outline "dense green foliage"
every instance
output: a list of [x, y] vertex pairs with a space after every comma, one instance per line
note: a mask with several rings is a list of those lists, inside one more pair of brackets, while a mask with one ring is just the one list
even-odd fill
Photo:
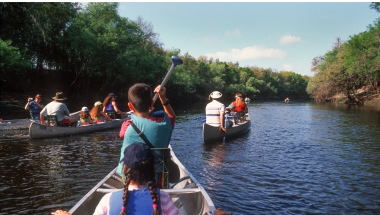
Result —
[[57, 91], [62, 91], [73, 101], [91, 101], [104, 98], [109, 92], [113, 92], [125, 98], [129, 87], [134, 83], [143, 82], [155, 87], [159, 84], [171, 65], [171, 55], [179, 56], [185, 63], [177, 67], [167, 85], [172, 98], [179, 98], [185, 96], [191, 99], [195, 95], [207, 97], [210, 92], [218, 90], [229, 96], [238, 92], [250, 97], [258, 95], [275, 98], [306, 96], [306, 88], [309, 77], [288, 71], [276, 72], [271, 69], [252, 67], [239, 67], [239, 63], [223, 62], [202, 56], [196, 59], [187, 53], [181, 56], [180, 49], [164, 50], [159, 39], [159, 34], [153, 31], [153, 25], [140, 17], [135, 21], [122, 17], [117, 13], [118, 3], [88, 3], [83, 9], [81, 4], [68, 2], [36, 3], [29, 2], [21, 3], [6, 3], [1, 3], [2, 10], [1, 19], [1, 56], [7, 56], [1, 58], [2, 75], [1, 80], [3, 92], [15, 90], [33, 94], [38, 93], [53, 94]]
[[[380, 18], [375, 21], [373, 25], [369, 25], [367, 31], [351, 36], [348, 41], [341, 43], [339, 37], [335, 44], [333, 50], [328, 52], [323, 56], [314, 58], [312, 64], [312, 71], [316, 72], [315, 76], [310, 81], [307, 88], [308, 93], [313, 97], [318, 100], [324, 101], [329, 99], [336, 94], [343, 93], [346, 95], [350, 102], [362, 102], [357, 97], [358, 90], [364, 87], [373, 91], [377, 91], [380, 97], [379, 81], [380, 83]], [[372, 3], [370, 7], [379, 11], [379, 3]]]

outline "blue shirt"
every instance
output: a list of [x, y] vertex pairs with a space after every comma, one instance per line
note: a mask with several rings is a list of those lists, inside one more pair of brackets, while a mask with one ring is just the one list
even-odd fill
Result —
[[[34, 114], [40, 113], [42, 109], [36, 104], [35, 104], [32, 100], [29, 104], [30, 111]], [[43, 106], [42, 102], [39, 104]]]

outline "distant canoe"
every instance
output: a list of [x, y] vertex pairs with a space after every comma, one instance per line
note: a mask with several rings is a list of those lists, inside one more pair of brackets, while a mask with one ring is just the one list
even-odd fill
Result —
[[[245, 121], [231, 127], [227, 128], [227, 132], [225, 133], [219, 130], [219, 127], [215, 127], [207, 124], [205, 122], [203, 125], [203, 139], [204, 143], [221, 142], [223, 141], [223, 137], [229, 138], [230, 137], [237, 136], [248, 131], [249, 130], [251, 125], [251, 121]], [[249, 115], [247, 113], [246, 115], [246, 119], [249, 119]]]
[[46, 138], [65, 136], [68, 136], [76, 134], [81, 134], [94, 132], [101, 131], [114, 128], [120, 128], [123, 122], [126, 120], [130, 119], [130, 117], [125, 118], [121, 119], [116, 119], [116, 121], [105, 122], [94, 124], [87, 125], [83, 125], [79, 127], [67, 127], [55, 126], [43, 125], [33, 122], [30, 125], [29, 132], [29, 136], [31, 139]]
[[[200, 215], [204, 214], [208, 211], [214, 211], [215, 207], [212, 201], [204, 189], [194, 177], [182, 164], [175, 155], [169, 144], [171, 158], [168, 165], [169, 173], [169, 179], [170, 189], [161, 189], [170, 195], [176, 207], [178, 208], [182, 215], [193, 215], [195, 214]], [[123, 188], [124, 183], [116, 174], [116, 168], [94, 187], [75, 205], [70, 209], [69, 213], [73, 215], [92, 215], [94, 212], [96, 207], [103, 196], [107, 193], [113, 192]]]
[[[3, 120], [1, 124], [0, 125], [0, 131], [20, 130], [28, 130], [32, 122], [35, 122], [36, 124], [40, 124], [40, 121], [38, 121], [30, 119], [15, 119], [11, 120]], [[70, 118], [75, 118], [79, 119], [79, 115], [80, 111], [78, 111], [70, 114]]]

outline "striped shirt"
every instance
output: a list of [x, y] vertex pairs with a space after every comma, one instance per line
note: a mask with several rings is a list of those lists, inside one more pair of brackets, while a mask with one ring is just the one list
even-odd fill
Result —
[[225, 112], [225, 105], [220, 102], [216, 100], [213, 100], [213, 101], [206, 105], [206, 124], [217, 127], [221, 126], [220, 118], [221, 114], [224, 114]]
[[[180, 211], [176, 208], [170, 196], [165, 192], [161, 190], [160, 191], [161, 212], [160, 214], [163, 215], [181, 215]], [[103, 196], [103, 197], [97, 206], [93, 215], [109, 215], [109, 210], [111, 195], [113, 193], [109, 193]], [[129, 185], [128, 188], [129, 191], [146, 189], [149, 187], [145, 185]]]

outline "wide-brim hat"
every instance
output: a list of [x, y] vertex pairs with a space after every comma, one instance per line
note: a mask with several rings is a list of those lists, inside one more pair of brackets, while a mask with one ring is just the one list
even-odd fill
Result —
[[153, 153], [148, 145], [145, 144], [140, 142], [136, 142], [132, 144], [125, 148], [124, 152], [124, 156], [122, 160], [127, 167], [137, 170], [139, 170], [137, 163], [143, 160], [149, 160], [154, 161], [154, 157]]
[[64, 97], [64, 96], [62, 92], [57, 92], [55, 97], [52, 97], [52, 99], [57, 100], [65, 100], [68, 98]]
[[102, 105], [102, 102], [98, 101], [94, 104], [94, 106], [98, 106]]
[[219, 91], [215, 91], [211, 93], [209, 97], [216, 99], [222, 97], [222, 93], [219, 92]]

